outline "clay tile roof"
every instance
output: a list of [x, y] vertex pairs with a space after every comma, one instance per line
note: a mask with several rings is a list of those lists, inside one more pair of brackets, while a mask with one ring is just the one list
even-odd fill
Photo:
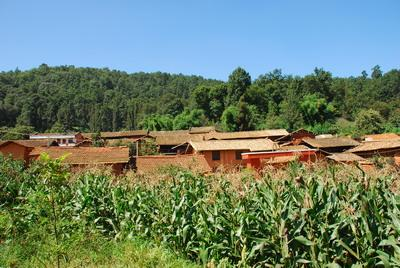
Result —
[[53, 140], [43, 139], [40, 139], [36, 140], [12, 140], [0, 142], [0, 146], [6, 143], [10, 143], [10, 142], [18, 144], [22, 146], [29, 147], [29, 148], [38, 147], [45, 147], [49, 146], [53, 144], [58, 144]]
[[201, 141], [205, 138], [203, 134], [181, 134], [175, 135], [177, 134], [173, 135], [164, 135], [156, 136], [156, 143], [159, 145], [178, 145], [191, 141]]
[[359, 145], [359, 142], [347, 137], [334, 137], [330, 138], [324, 138], [316, 139], [308, 138], [304, 138], [303, 141], [307, 144], [315, 148], [324, 148], [345, 147], [353, 147]]
[[288, 145], [284, 146], [280, 146], [279, 149], [280, 150], [284, 151], [297, 150], [305, 150], [310, 149], [310, 148], [304, 145]]
[[155, 172], [164, 167], [173, 166], [180, 167], [205, 173], [211, 171], [211, 169], [203, 155], [175, 155], [171, 156], [161, 155], [154, 156], [140, 156], [136, 158], [137, 173], [148, 173]]
[[172, 131], [151, 131], [149, 132], [149, 136], [154, 137], [164, 136], [181, 135], [189, 134], [189, 131], [187, 130], [176, 130]]
[[356, 153], [359, 152], [363, 152], [376, 151], [388, 149], [396, 149], [400, 148], [400, 140], [391, 140], [389, 141], [378, 141], [364, 142], [362, 143], [358, 146], [347, 151], [348, 152]]
[[190, 145], [198, 152], [202, 151], [225, 150], [248, 150], [252, 152], [255, 151], [265, 151], [277, 149], [278, 145], [272, 141], [268, 139], [245, 139], [243, 140], [220, 140], [198, 141], [189, 141]]
[[203, 134], [208, 133], [213, 131], [217, 131], [216, 130], [215, 126], [207, 126], [203, 127], [191, 127], [189, 131], [190, 134]]
[[367, 160], [355, 154], [346, 152], [344, 153], [338, 153], [327, 156], [327, 158], [338, 162], [354, 162], [365, 161]]
[[132, 130], [134, 131], [129, 131], [111, 132], [100, 132], [101, 138], [109, 139], [107, 138], [125, 138], [141, 136], [145, 136], [149, 133], [148, 132], [147, 130]]
[[36, 147], [30, 154], [31, 157], [37, 157], [42, 153], [46, 153], [52, 158], [58, 158], [64, 156], [66, 156], [64, 163], [71, 164], [104, 164], [125, 163], [129, 163], [129, 148], [125, 147], [68, 147], [70, 148], [62, 147]]
[[371, 141], [388, 140], [396, 140], [400, 139], [400, 136], [394, 133], [384, 133], [382, 134], [376, 134], [366, 135], [363, 137], [365, 141]]
[[284, 129], [273, 129], [269, 130], [248, 131], [232, 132], [213, 132], [205, 135], [205, 139], [208, 140], [215, 139], [219, 140], [240, 139], [249, 139], [262, 138], [275, 137], [284, 136], [290, 134]]

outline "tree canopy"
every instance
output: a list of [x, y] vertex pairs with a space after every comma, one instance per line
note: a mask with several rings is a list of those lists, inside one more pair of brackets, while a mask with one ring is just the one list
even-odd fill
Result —
[[335, 77], [329, 72], [317, 67], [312, 73], [303, 77], [283, 74], [281, 70], [273, 70], [252, 80], [248, 72], [240, 67], [232, 71], [226, 82], [204, 78], [199, 76], [189, 76], [164, 73], [135, 73], [131, 74], [114, 70], [65, 66], [51, 67], [43, 64], [36, 68], [26, 71], [18, 71], [0, 72], [0, 136], [13, 132], [15, 126], [21, 130], [68, 132], [66, 131], [112, 131], [138, 129], [162, 130], [186, 128], [201, 125], [216, 125], [227, 131], [259, 129], [266, 127], [282, 127], [291, 130], [302, 127], [319, 131], [341, 132], [341, 122], [360, 122], [360, 111], [373, 110], [380, 116], [373, 116], [371, 120], [379, 119], [381, 127], [372, 131], [379, 132], [386, 130], [399, 131], [400, 89], [400, 70], [396, 69], [383, 73], [378, 65], [372, 68], [371, 77], [364, 70], [359, 76], [345, 78]]

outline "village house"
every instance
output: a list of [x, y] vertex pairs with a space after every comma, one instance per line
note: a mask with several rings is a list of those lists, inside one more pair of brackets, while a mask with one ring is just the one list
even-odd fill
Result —
[[178, 130], [176, 131], [153, 131], [149, 133], [149, 137], [150, 136], [155, 138], [155, 142], [158, 146], [158, 151], [163, 154], [178, 154], [182, 153], [182, 148], [176, 146], [183, 144], [192, 140], [197, 141], [204, 140], [204, 134], [200, 133], [190, 134], [188, 130]]
[[135, 164], [137, 173], [142, 174], [154, 173], [162, 171], [163, 168], [173, 167], [177, 167], [191, 170], [197, 172], [202, 173], [206, 173], [211, 172], [211, 168], [203, 155], [194, 154], [192, 155], [159, 155], [139, 156], [135, 158]]
[[58, 146], [57, 142], [48, 140], [11, 140], [9, 141], [0, 141], [0, 153], [1, 155], [10, 157], [15, 160], [21, 160], [28, 164], [29, 161], [29, 154], [35, 147], [39, 147]]
[[195, 153], [204, 155], [207, 162], [212, 169], [215, 169], [219, 167], [232, 168], [244, 165], [242, 158], [242, 153], [246, 152], [267, 151], [271, 151], [277, 148], [279, 146], [272, 141], [268, 139], [245, 139], [243, 140], [220, 140], [198, 141], [190, 141], [185, 144], [186, 148], [185, 152], [189, 154]]
[[33, 134], [29, 135], [29, 139], [32, 140], [55, 140], [58, 144], [60, 146], [74, 146], [78, 143], [82, 142], [85, 138], [82, 134], [82, 133], [78, 132], [78, 133], [71, 134], [53, 133], [43, 133]]
[[317, 149], [326, 154], [343, 152], [360, 144], [359, 143], [359, 142], [347, 137], [332, 137], [330, 138], [320, 138], [316, 139], [308, 138], [303, 138], [300, 144], [308, 146], [310, 148]]
[[123, 170], [129, 168], [130, 161], [129, 148], [125, 147], [36, 147], [28, 154], [31, 161], [39, 158], [41, 154], [45, 153], [49, 155], [50, 158], [54, 159], [64, 157], [63, 164], [69, 165], [73, 170], [77, 170], [88, 167], [97, 166], [110, 166], [115, 174], [121, 174]]

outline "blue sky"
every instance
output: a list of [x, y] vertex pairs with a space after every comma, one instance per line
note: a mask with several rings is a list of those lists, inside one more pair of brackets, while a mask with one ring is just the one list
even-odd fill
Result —
[[99, 0], [36, 1], [0, 0], [0, 71], [13, 70], [17, 67], [22, 70], [30, 69], [44, 63], [51, 65], [71, 65], [87, 67], [106, 67], [130, 72], [148, 72], [159, 71], [201, 75], [205, 77], [226, 80], [230, 72], [238, 66], [242, 66], [255, 78], [276, 68], [281, 68], [285, 74], [304, 75], [312, 72], [315, 67], [321, 67], [337, 76], [357, 76], [365, 69], [369, 73], [374, 65], [379, 64], [384, 71], [400, 67], [400, 1], [317, 0], [291, 1], [233, 0], [129, 1], [117, 0], [113, 1]]

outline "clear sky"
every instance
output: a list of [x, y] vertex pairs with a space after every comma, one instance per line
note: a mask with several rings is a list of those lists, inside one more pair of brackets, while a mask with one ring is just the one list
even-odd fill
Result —
[[205, 77], [226, 80], [230, 72], [238, 66], [245, 68], [254, 77], [280, 67], [285, 74], [304, 75], [312, 72], [315, 67], [321, 67], [337, 76], [359, 75], [362, 70], [369, 70], [378, 63], [384, 71], [400, 67], [400, 0], [329, 0], [288, 0], [183, 0], [179, 1], [153, 0], [132, 1], [114, 0], [67, 0], [63, 1], [49, 0], [0, 0], [0, 71], [13, 70], [17, 67], [23, 71], [45, 63], [49, 65], [71, 65], [87, 67], [105, 67], [131, 72], [149, 72], [158, 71], [201, 75]]

